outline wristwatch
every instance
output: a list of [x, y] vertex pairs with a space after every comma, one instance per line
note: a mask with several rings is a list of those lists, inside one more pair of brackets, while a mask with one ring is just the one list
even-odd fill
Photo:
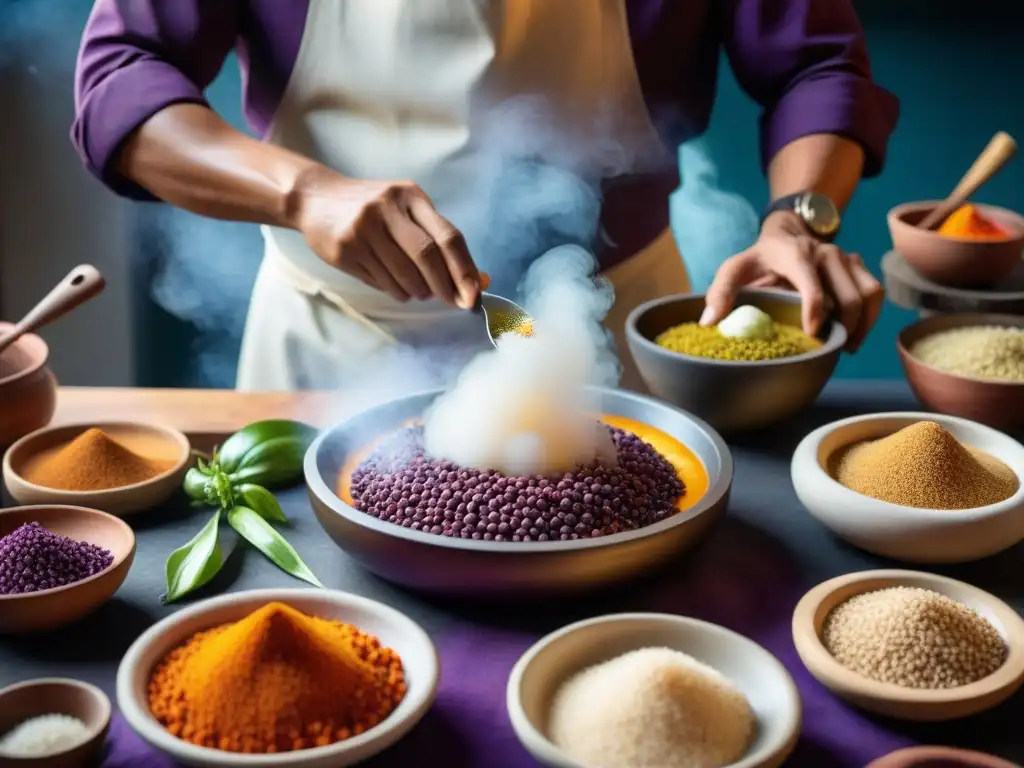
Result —
[[796, 213], [804, 223], [812, 235], [825, 242], [833, 242], [838, 234], [841, 222], [841, 216], [837, 207], [826, 195], [812, 191], [807, 191], [781, 197], [770, 204], [765, 211], [761, 223], [772, 213], [779, 211], [790, 211]]

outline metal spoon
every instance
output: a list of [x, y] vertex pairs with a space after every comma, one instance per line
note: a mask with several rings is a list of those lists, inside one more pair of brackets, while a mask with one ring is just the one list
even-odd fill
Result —
[[105, 280], [97, 269], [89, 264], [76, 267], [20, 320], [11, 331], [0, 339], [0, 354], [22, 336], [54, 321], [102, 291], [105, 286]]
[[527, 336], [533, 335], [533, 319], [523, 308], [508, 299], [486, 292], [481, 292], [474, 311], [483, 314], [487, 329], [488, 335], [493, 345], [497, 347], [498, 339], [504, 334], [512, 332]]

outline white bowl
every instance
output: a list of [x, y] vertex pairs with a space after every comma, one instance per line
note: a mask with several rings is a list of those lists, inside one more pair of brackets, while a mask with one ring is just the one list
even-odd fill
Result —
[[726, 768], [774, 768], [781, 765], [796, 745], [801, 725], [801, 702], [794, 682], [782, 664], [770, 653], [752, 641], [723, 627], [687, 617], [664, 614], [637, 613], [610, 615], [575, 623], [544, 637], [524, 653], [512, 670], [507, 687], [507, 707], [513, 728], [522, 745], [540, 762], [553, 768], [590, 768], [573, 760], [547, 738], [546, 733], [550, 704], [559, 687], [573, 675], [583, 669], [644, 647], [665, 647], [686, 653], [722, 673], [746, 695], [756, 715], [758, 731], [745, 757]]
[[[439, 677], [439, 663], [435, 647], [424, 630], [405, 615], [383, 604], [339, 591], [300, 588], [253, 590], [217, 597], [180, 610], [151, 627], [134, 642], [123, 658], [118, 670], [116, 683], [117, 703], [129, 725], [153, 747], [186, 765], [232, 768], [270, 767], [335, 768], [352, 765], [379, 753], [404, 737], [424, 716], [434, 701]], [[363, 631], [377, 636], [382, 644], [395, 650], [403, 660], [408, 687], [407, 694], [396, 709], [386, 720], [362, 734], [332, 745], [284, 753], [259, 755], [228, 752], [194, 745], [172, 736], [151, 714], [147, 702], [146, 689], [151, 672], [167, 653], [198, 631], [241, 619], [267, 603], [279, 601], [307, 614], [351, 623]]]
[[933, 420], [964, 444], [985, 451], [1003, 462], [1020, 478], [1024, 478], [1024, 446], [997, 430], [966, 419], [933, 413], [915, 412], [892, 412], [851, 417], [818, 428], [803, 439], [794, 453], [791, 466], [792, 481], [799, 500], [811, 515], [837, 535], [855, 546], [877, 555], [914, 563], [955, 563], [976, 560], [1002, 551], [1024, 539], [1024, 484], [1006, 501], [982, 507], [963, 510], [935, 510], [899, 505], [877, 500], [846, 488], [828, 474], [828, 461], [835, 451], [856, 442], [884, 437], [916, 422]]

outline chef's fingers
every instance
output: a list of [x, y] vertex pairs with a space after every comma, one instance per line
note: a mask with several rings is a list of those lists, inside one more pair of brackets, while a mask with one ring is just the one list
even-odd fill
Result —
[[769, 257], [765, 257], [765, 267], [786, 280], [799, 292], [801, 299], [802, 329], [809, 335], [817, 335], [821, 327], [825, 315], [824, 302], [825, 293], [818, 273], [815, 250], [816, 242], [810, 238], [796, 237], [786, 243], [787, 247], [774, 250]]
[[724, 318], [733, 308], [738, 290], [765, 275], [758, 253], [753, 248], [733, 256], [723, 262], [717, 271], [713, 281], [705, 296], [705, 308], [699, 320], [700, 325], [707, 326], [716, 324]]
[[439, 247], [433, 238], [415, 222], [397, 205], [388, 203], [383, 208], [382, 213], [386, 227], [394, 240], [419, 271], [430, 293], [448, 304], [455, 304], [456, 290]]
[[391, 248], [397, 251], [397, 246], [388, 243], [387, 233], [376, 233], [371, 235], [368, 231], [362, 250], [355, 261], [366, 271], [377, 285], [378, 289], [386, 293], [397, 301], [405, 303], [411, 298], [411, 294], [401, 285], [388, 264], [382, 259], [378, 244], [381, 249]]
[[784, 279], [775, 274], [769, 273], [750, 282], [749, 286], [753, 288], [771, 288], [784, 286], [786, 284]]
[[439, 247], [458, 295], [455, 303], [464, 309], [470, 309], [475, 305], [480, 291], [480, 276], [461, 232], [437, 212], [429, 198], [422, 193], [409, 196], [408, 209], [411, 217], [433, 240]]
[[380, 218], [365, 229], [366, 240], [374, 255], [404, 294], [414, 299], [425, 300], [431, 296], [430, 290], [417, 267], [393, 238], [386, 226], [381, 211]]
[[858, 327], [853, 336], [850, 343], [850, 348], [854, 351], [860, 347], [867, 335], [876, 323], [884, 305], [884, 288], [878, 279], [865, 267], [861, 258], [858, 254], [850, 254], [846, 257], [850, 265], [851, 275], [861, 295], [864, 307]]
[[853, 349], [853, 337], [858, 328], [863, 312], [863, 302], [861, 293], [850, 272], [851, 266], [844, 253], [835, 245], [825, 244], [817, 246], [820, 259], [820, 270], [825, 284], [835, 302], [840, 322], [846, 328], [848, 336], [848, 349]]

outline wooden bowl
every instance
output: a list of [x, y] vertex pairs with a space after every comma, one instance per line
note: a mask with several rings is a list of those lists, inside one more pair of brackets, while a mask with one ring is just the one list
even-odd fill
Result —
[[990, 325], [1024, 328], [1024, 317], [1012, 315], [984, 314], [945, 314], [930, 317], [912, 324], [901, 331], [897, 339], [897, 349], [908, 382], [917, 399], [928, 408], [939, 412], [974, 420], [996, 428], [1012, 431], [1024, 426], [1024, 382], [998, 381], [973, 379], [937, 369], [918, 360], [909, 352], [914, 344], [925, 337], [938, 332], [957, 328]]
[[[1008, 605], [994, 596], [968, 584], [943, 576], [906, 570], [872, 570], [848, 574], [826, 581], [806, 593], [796, 606], [792, 621], [792, 631], [795, 647], [808, 671], [821, 683], [836, 695], [865, 710], [889, 717], [913, 721], [946, 721], [965, 717], [993, 708], [1011, 696], [1024, 682], [1024, 620]], [[855, 595], [897, 586], [914, 587], [939, 593], [968, 606], [993, 624], [1002, 636], [1009, 650], [1005, 663], [992, 674], [971, 684], [949, 689], [915, 689], [871, 680], [844, 667], [825, 648], [821, 637], [826, 617], [833, 608]]]
[[[189, 441], [181, 431], [160, 425], [132, 422], [104, 422], [46, 427], [23, 437], [9, 448], [3, 459], [3, 479], [11, 496], [20, 504], [60, 504], [85, 506], [118, 515], [126, 515], [159, 506], [179, 490], [190, 463], [191, 453]], [[147, 458], [173, 462], [169, 469], [146, 481], [112, 489], [89, 491], [71, 491], [48, 488], [28, 481], [22, 474], [31, 463], [56, 452], [86, 430], [93, 427], [98, 428], [134, 452]]]
[[547, 737], [547, 723], [553, 697], [564, 682], [585, 668], [645, 647], [668, 648], [684, 652], [724, 674], [748, 699], [757, 719], [757, 732], [745, 755], [727, 768], [774, 768], [783, 764], [798, 740], [802, 716], [800, 697], [790, 674], [773, 655], [752, 641], [725, 628], [688, 617], [674, 615], [637, 613], [611, 615], [577, 622], [544, 637], [524, 653], [511, 671], [506, 692], [506, 704], [513, 729], [526, 750], [539, 762], [552, 768], [587, 768], [563, 752]]
[[955, 287], [973, 287], [993, 284], [1006, 277], [1018, 266], [1024, 254], [1024, 217], [1006, 209], [988, 205], [976, 205], [980, 212], [1000, 225], [1010, 233], [1010, 237], [994, 241], [949, 237], [934, 231], [924, 230], [916, 226], [940, 201], [922, 201], [896, 206], [888, 212], [888, 222], [894, 248], [922, 275], [940, 284]]
[[9, 508], [0, 511], [0, 537], [5, 536], [23, 524], [35, 521], [54, 533], [103, 547], [112, 553], [113, 561], [109, 567], [99, 573], [75, 583], [43, 591], [13, 595], [0, 595], [0, 633], [21, 633], [53, 629], [78, 620], [98, 607], [115, 593], [126, 577], [135, 554], [135, 537], [131, 528], [121, 520], [99, 510], [70, 506], [42, 505]]
[[58, 678], [43, 678], [15, 684], [0, 690], [0, 735], [7, 732], [25, 720], [48, 714], [65, 714], [81, 720], [90, 732], [86, 741], [70, 749], [44, 756], [25, 758], [0, 755], [0, 768], [82, 768], [94, 764], [103, 743], [110, 722], [112, 706], [108, 698], [97, 686], [70, 679]]
[[[57, 381], [47, 366], [49, 350], [44, 340], [35, 334], [26, 334], [0, 355], [0, 451], [23, 436], [48, 424], [54, 413], [56, 404]], [[14, 325], [0, 321], [0, 336], [4, 336]]]
[[871, 762], [866, 768], [1021, 768], [1016, 764], [992, 755], [975, 751], [939, 746], [920, 746], [897, 750]]

